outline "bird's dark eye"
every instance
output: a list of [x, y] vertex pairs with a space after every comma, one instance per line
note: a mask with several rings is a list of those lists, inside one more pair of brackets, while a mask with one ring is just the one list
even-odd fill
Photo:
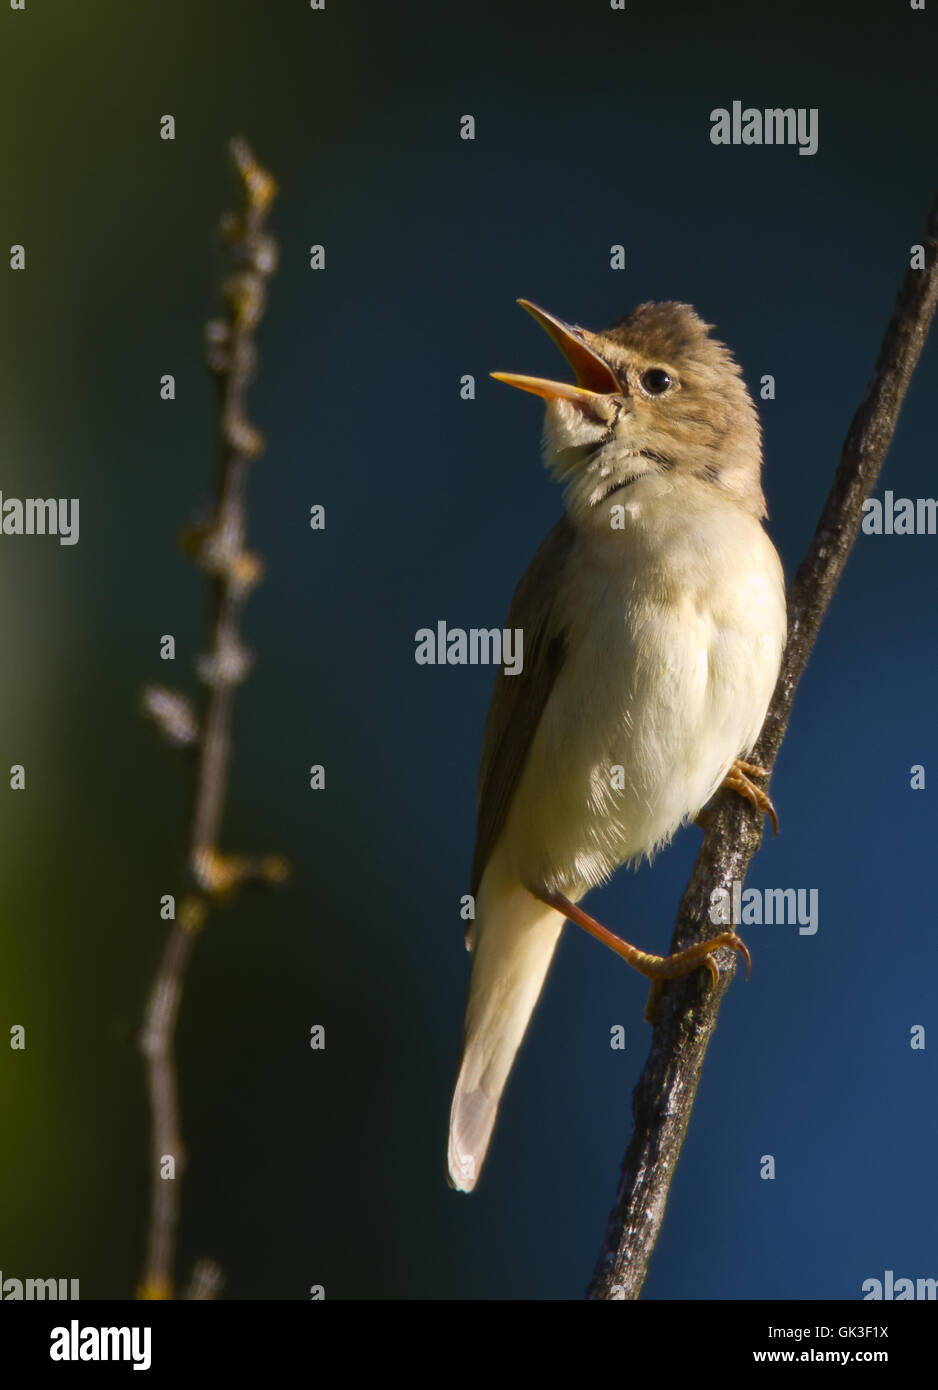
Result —
[[670, 374], [662, 369], [653, 368], [646, 371], [641, 378], [641, 384], [648, 393], [654, 395], [661, 395], [671, 388], [673, 380]]

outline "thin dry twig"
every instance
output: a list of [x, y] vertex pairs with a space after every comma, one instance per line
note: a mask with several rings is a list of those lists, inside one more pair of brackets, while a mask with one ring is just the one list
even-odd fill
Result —
[[[922, 350], [938, 301], [938, 194], [927, 218], [924, 267], [906, 272], [870, 383], [849, 428], [833, 483], [812, 540], [788, 595], [789, 633], [778, 684], [752, 761], [771, 768], [784, 737], [797, 685], [805, 669], [821, 623], [859, 529], [863, 503], [874, 487], [891, 440], [908, 384]], [[662, 996], [649, 1056], [633, 1095], [634, 1130], [625, 1154], [617, 1197], [588, 1295], [593, 1300], [635, 1299], [639, 1296], [664, 1215], [669, 1190], [692, 1111], [703, 1064], [722, 1001], [735, 971], [735, 954], [723, 950], [719, 985], [708, 988], [709, 976], [702, 970], [672, 984]], [[761, 819], [742, 798], [725, 792], [715, 802], [704, 840], [679, 909], [671, 950], [680, 950], [710, 933], [708, 914], [713, 889], [743, 880], [751, 858], [762, 841]]]
[[[234, 266], [223, 286], [224, 316], [207, 325], [207, 362], [217, 384], [218, 475], [212, 521], [187, 533], [183, 545], [208, 576], [211, 596], [206, 653], [197, 664], [205, 692], [200, 722], [183, 696], [155, 687], [144, 693], [144, 708], [171, 744], [198, 746], [186, 890], [169, 933], [150, 995], [139, 1041], [145, 1062], [152, 1122], [151, 1153], [151, 1205], [144, 1270], [138, 1296], [149, 1299], [172, 1299], [181, 1178], [185, 1164], [174, 1054], [175, 1031], [185, 976], [195, 940], [211, 905], [248, 881], [280, 882], [287, 869], [276, 857], [257, 859], [222, 854], [218, 849], [228, 778], [232, 711], [235, 689], [249, 671], [249, 656], [240, 642], [239, 624], [242, 605], [261, 575], [260, 560], [245, 549], [246, 482], [250, 464], [264, 452], [264, 440], [246, 419], [246, 396], [257, 364], [253, 336], [266, 306], [266, 284], [276, 269], [277, 247], [264, 228], [277, 187], [241, 139], [230, 144], [243, 199], [240, 212], [223, 220], [222, 229]], [[221, 1278], [212, 1265], [212, 1278], [194, 1278], [192, 1297], [213, 1297]], [[175, 1175], [166, 1174], [171, 1159]]]

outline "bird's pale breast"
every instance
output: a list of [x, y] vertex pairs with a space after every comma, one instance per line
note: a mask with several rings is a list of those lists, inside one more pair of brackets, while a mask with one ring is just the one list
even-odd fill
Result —
[[685, 508], [671, 496], [632, 502], [623, 531], [579, 536], [579, 560], [559, 601], [567, 642], [567, 658], [550, 696], [526, 762], [506, 828], [506, 851], [526, 886], [560, 891], [574, 900], [626, 862], [651, 855], [709, 800], [734, 760], [753, 747], [777, 678], [786, 625], [782, 574], [777, 555], [757, 519], [734, 506], [697, 508], [693, 492]]

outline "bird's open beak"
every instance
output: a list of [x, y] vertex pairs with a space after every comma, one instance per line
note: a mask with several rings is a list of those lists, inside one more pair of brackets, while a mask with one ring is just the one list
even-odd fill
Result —
[[496, 372], [490, 373], [495, 379], [547, 399], [566, 399], [587, 408], [599, 396], [621, 393], [622, 387], [615, 374], [605, 361], [587, 344], [579, 329], [548, 313], [524, 298], [517, 301], [550, 335], [572, 367], [576, 376], [576, 385], [519, 374]]

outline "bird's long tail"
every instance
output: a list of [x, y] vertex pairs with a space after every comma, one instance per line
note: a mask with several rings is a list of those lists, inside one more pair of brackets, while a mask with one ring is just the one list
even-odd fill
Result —
[[490, 1140], [502, 1092], [544, 982], [564, 921], [561, 914], [532, 897], [516, 880], [505, 882], [490, 864], [480, 886], [473, 932], [473, 964], [461, 1062], [451, 1108], [448, 1161], [450, 1185], [467, 1193], [475, 1187]]

